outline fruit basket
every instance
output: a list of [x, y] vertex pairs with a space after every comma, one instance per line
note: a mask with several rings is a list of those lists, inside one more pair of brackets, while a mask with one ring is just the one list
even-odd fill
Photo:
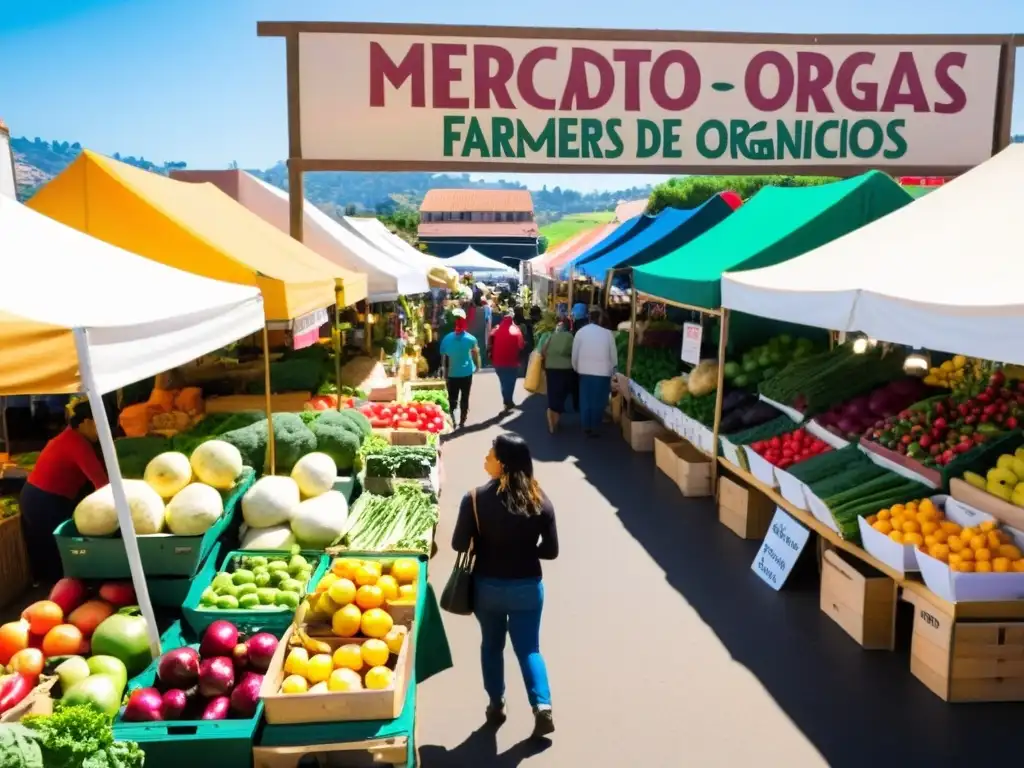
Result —
[[1024, 530], [1024, 434], [1013, 433], [1000, 440], [986, 445], [984, 450], [969, 456], [962, 466], [962, 476], [950, 479], [950, 493], [956, 498], [991, 515], [996, 519], [1015, 528]]
[[[215, 621], [223, 619], [231, 622], [244, 631], [263, 630], [280, 637], [291, 623], [297, 607], [305, 592], [313, 590], [329, 566], [330, 557], [321, 551], [301, 551], [296, 555], [302, 559], [303, 566], [298, 565], [293, 554], [277, 551], [239, 550], [229, 552], [222, 558], [208, 560], [205, 568], [192, 582], [182, 607], [185, 622], [195, 633], [202, 633]], [[247, 608], [239, 606], [239, 600], [252, 593], [259, 601], [258, 606]], [[230, 590], [234, 590], [234, 606], [227, 602], [221, 608], [209, 597], [231, 597]], [[277, 560], [288, 562], [287, 569], [271, 568], [269, 564]], [[284, 589], [287, 580], [295, 581], [300, 587], [296, 590]], [[279, 588], [288, 595], [294, 594], [294, 600], [281, 599], [278, 603]], [[227, 590], [217, 589], [218, 579], [231, 587]], [[287, 576], [277, 576], [274, 571], [283, 571]], [[304, 573], [309, 573], [304, 579], [294, 579]], [[238, 573], [243, 570], [249, 575], [243, 576]], [[241, 568], [250, 564], [253, 569]]]
[[[240, 500], [255, 480], [255, 472], [247, 466], [234, 488], [224, 493], [224, 512], [213, 526], [202, 536], [180, 536], [162, 533], [137, 537], [141, 561], [147, 576], [171, 576], [190, 577], [195, 576], [203, 562], [223, 533], [238, 524]], [[106, 537], [81, 537], [72, 518], [58, 526], [54, 532], [66, 576], [91, 579], [119, 579], [130, 578], [130, 571], [124, 545], [120, 536]]]
[[21, 596], [30, 583], [31, 577], [28, 558], [22, 530], [22, 519], [19, 512], [9, 516], [0, 517], [0, 607], [5, 606]]

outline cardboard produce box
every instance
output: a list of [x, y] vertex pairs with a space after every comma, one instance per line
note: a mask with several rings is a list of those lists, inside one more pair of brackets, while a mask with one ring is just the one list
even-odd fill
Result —
[[742, 539], [762, 539], [767, 532], [776, 507], [775, 503], [765, 495], [756, 489], [747, 487], [734, 480], [724, 476], [719, 479], [718, 498], [719, 521]]
[[679, 457], [677, 450], [684, 442], [675, 435], [668, 433], [655, 435], [654, 444], [655, 464], [659, 470], [675, 481], [676, 477], [676, 467]]
[[895, 643], [896, 583], [880, 572], [862, 563], [845, 559], [835, 549], [823, 552], [820, 600], [820, 609], [865, 649], [893, 649]]
[[[260, 692], [264, 705], [264, 719], [269, 724], [329, 723], [350, 721], [393, 720], [401, 714], [413, 673], [413, 628], [411, 625], [398, 655], [392, 656], [389, 662], [395, 674], [392, 686], [383, 690], [364, 690], [345, 692], [290, 694], [279, 693], [285, 676], [283, 669], [294, 627], [286, 631], [272, 659]], [[369, 638], [345, 638], [326, 636], [316, 638], [329, 644], [333, 652], [345, 644], [361, 644]]]
[[707, 497], [712, 495], [711, 476], [711, 461], [708, 456], [684, 440], [676, 450], [676, 482], [682, 494], [687, 497]]
[[623, 437], [635, 452], [654, 452], [654, 440], [657, 435], [667, 433], [660, 423], [649, 417], [636, 413], [631, 417], [623, 412], [621, 423]]
[[949, 702], [1024, 702], [1024, 622], [994, 622], [958, 621], [923, 598], [917, 595], [911, 650], [911, 673], [942, 700]]

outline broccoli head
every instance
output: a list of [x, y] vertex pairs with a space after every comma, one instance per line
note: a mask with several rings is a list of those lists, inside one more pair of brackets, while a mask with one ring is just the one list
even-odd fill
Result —
[[313, 410], [304, 410], [298, 413], [298, 414], [303, 423], [309, 426], [317, 419], [321, 412]]
[[143, 478], [146, 467], [151, 460], [161, 453], [172, 450], [171, 443], [168, 439], [160, 437], [139, 437], [135, 438], [125, 437], [115, 441], [115, 451], [123, 478], [138, 479]]
[[352, 470], [361, 442], [360, 438], [347, 426], [324, 420], [323, 415], [311, 425], [312, 432], [316, 440], [316, 450], [325, 453], [333, 459], [339, 471]]
[[341, 411], [340, 414], [345, 417], [354, 424], [361, 434], [361, 438], [364, 439], [372, 433], [372, 427], [369, 418], [359, 410], [349, 408]]
[[[293, 413], [274, 413], [273, 418], [275, 445], [275, 470], [279, 472], [290, 472], [299, 458], [316, 450], [317, 442], [316, 438], [298, 415]], [[250, 425], [223, 434], [218, 438], [237, 447], [242, 454], [244, 463], [260, 471], [264, 470], [267, 459], [267, 420], [265, 419]]]

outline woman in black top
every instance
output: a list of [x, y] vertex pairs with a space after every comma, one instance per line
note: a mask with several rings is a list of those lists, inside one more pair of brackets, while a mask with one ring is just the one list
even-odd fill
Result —
[[452, 542], [453, 550], [467, 552], [471, 543], [476, 554], [474, 573], [474, 611], [482, 629], [481, 658], [484, 686], [490, 700], [486, 712], [490, 723], [501, 724], [505, 719], [505, 690], [503, 656], [506, 634], [510, 636], [514, 651], [519, 662], [535, 718], [534, 737], [546, 736], [554, 731], [547, 671], [539, 646], [540, 625], [544, 596], [541, 561], [555, 559], [559, 553], [553, 506], [534, 479], [532, 460], [528, 446], [521, 436], [505, 432], [496, 438], [483, 464], [492, 481], [466, 495], [462, 500]]

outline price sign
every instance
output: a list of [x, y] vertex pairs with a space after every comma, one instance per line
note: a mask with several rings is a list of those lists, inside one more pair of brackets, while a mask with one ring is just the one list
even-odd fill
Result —
[[809, 531], [780, 508], [777, 508], [768, 532], [752, 564], [752, 569], [764, 582], [777, 591], [783, 586], [809, 539]]
[[683, 337], [681, 351], [681, 361], [694, 365], [699, 365], [702, 339], [702, 326], [697, 323], [692, 323], [686, 322], [683, 327]]

